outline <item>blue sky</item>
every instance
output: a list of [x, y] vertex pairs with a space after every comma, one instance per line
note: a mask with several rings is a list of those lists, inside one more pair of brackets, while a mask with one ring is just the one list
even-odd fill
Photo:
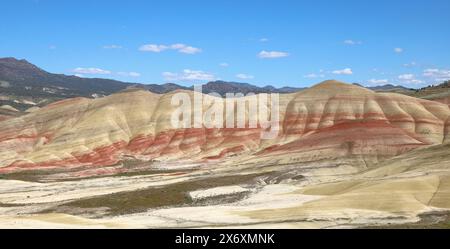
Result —
[[83, 77], [112, 78], [131, 82], [154, 83], [174, 82], [184, 85], [190, 85], [216, 79], [251, 83], [262, 86], [269, 84], [276, 86], [307, 86], [328, 79], [337, 79], [348, 82], [358, 82], [368, 85], [380, 85], [388, 83], [417, 87], [450, 78], [450, 0], [379, 0], [375, 1], [337, 0], [294, 1], [242, 0], [127, 1], [101, 0], [92, 1], [84, 0], [4, 0], [0, 6], [0, 57], [11, 57], [24, 58], [50, 72], [79, 75]]

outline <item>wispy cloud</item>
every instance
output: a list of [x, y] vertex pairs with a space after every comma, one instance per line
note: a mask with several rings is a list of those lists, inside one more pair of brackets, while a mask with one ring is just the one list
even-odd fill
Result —
[[141, 51], [146, 52], [150, 52], [159, 53], [168, 50], [175, 50], [181, 53], [188, 54], [194, 54], [202, 52], [202, 50], [198, 48], [184, 44], [180, 43], [176, 43], [178, 44], [167, 45], [149, 44], [143, 45], [138, 49]]
[[270, 40], [267, 38], [262, 38], [258, 41], [263, 42], [267, 42]]
[[362, 43], [362, 41], [357, 41], [349, 39], [347, 40], [346, 41], [345, 39], [344, 44], [349, 45], [361, 45]]
[[162, 73], [164, 80], [169, 81], [212, 81], [216, 79], [216, 77], [211, 73], [206, 72], [199, 70], [184, 69], [181, 73], [165, 72]]
[[122, 49], [123, 47], [119, 45], [113, 45], [115, 44], [111, 45], [107, 45], [103, 46], [103, 49]]
[[117, 75], [125, 77], [140, 77], [141, 75], [140, 73], [134, 72], [118, 72]]
[[170, 47], [163, 45], [151, 44], [147, 44], [140, 47], [139, 50], [145, 52], [154, 52], [158, 53], [166, 50]]
[[407, 63], [403, 64], [403, 66], [409, 68], [417, 66], [417, 63], [414, 61], [410, 62], [412, 63]]
[[415, 75], [413, 74], [403, 74], [398, 76], [398, 79], [404, 83], [411, 84], [420, 84], [424, 83], [424, 81], [417, 79]]
[[178, 52], [188, 54], [193, 54], [200, 53], [202, 51], [201, 49], [190, 46], [183, 44], [175, 44], [169, 47], [174, 50], [178, 50]]
[[399, 54], [404, 52], [404, 49], [402, 48], [394, 48], [394, 52]]
[[403, 75], [399, 75], [398, 78], [401, 80], [410, 80], [415, 78], [415, 75], [413, 74], [401, 74]]
[[118, 72], [113, 72], [109, 70], [106, 70], [98, 68], [85, 68], [79, 67], [71, 71], [76, 74], [75, 75], [75, 76], [80, 77], [85, 77], [85, 75], [109, 75], [127, 77], [140, 77], [141, 75], [140, 73], [134, 72], [122, 72], [124, 71]]
[[307, 78], [324, 78], [325, 76], [324, 74], [320, 74], [313, 73], [305, 75], [302, 77]]
[[246, 80], [250, 79], [254, 79], [254, 77], [255, 76], [246, 74], [240, 73], [242, 74], [238, 74], [237, 73], [236, 78]]
[[352, 75], [353, 73], [352, 69], [350, 68], [346, 68], [341, 70], [336, 70], [332, 72], [333, 74], [340, 75]]
[[85, 68], [79, 67], [75, 69], [74, 68], [73, 72], [78, 74], [85, 75], [83, 74], [96, 75], [108, 75], [112, 73], [111, 71], [98, 68]]
[[228, 67], [229, 65], [230, 64], [224, 62], [219, 64], [221, 67]]
[[371, 79], [367, 81], [369, 84], [374, 85], [388, 84], [389, 82], [389, 80], [387, 79]]
[[286, 52], [276, 51], [267, 51], [263, 50], [257, 55], [261, 58], [265, 59], [280, 58], [289, 56], [290, 54]]
[[431, 79], [434, 81], [443, 81], [450, 80], [450, 70], [446, 70], [442, 69], [430, 68], [432, 69], [425, 69], [423, 73], [423, 76]]

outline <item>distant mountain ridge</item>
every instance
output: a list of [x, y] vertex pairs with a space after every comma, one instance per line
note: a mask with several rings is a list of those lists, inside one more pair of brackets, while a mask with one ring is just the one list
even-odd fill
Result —
[[203, 93], [207, 94], [213, 92], [218, 93], [223, 96], [227, 93], [241, 93], [245, 94], [252, 93], [290, 93], [300, 91], [307, 88], [298, 88], [290, 87], [276, 88], [272, 86], [259, 87], [246, 83], [231, 82], [221, 81], [213, 81], [203, 85]]
[[[30, 102], [34, 102], [38, 105], [44, 105], [57, 100], [76, 97], [87, 97], [89, 98], [105, 96], [132, 88], [144, 89], [155, 93], [162, 94], [181, 89], [186, 90], [190, 90], [194, 87], [185, 87], [174, 83], [158, 84], [146, 84], [126, 82], [108, 79], [96, 78], [83, 78], [71, 75], [57, 74], [50, 73], [25, 60], [20, 60], [11, 57], [7, 58], [0, 58], [0, 105], [8, 104], [23, 110], [33, 106]], [[210, 82], [203, 86], [204, 93], [218, 92], [222, 96], [229, 92], [236, 93], [287, 93], [294, 92], [304, 89], [291, 87], [276, 88], [272, 86], [260, 87], [245, 83], [218, 81]], [[14, 99], [10, 98], [14, 95]]]
[[358, 83], [353, 83], [353, 85], [354, 85], [367, 88], [368, 89], [375, 91], [384, 91], [391, 92], [404, 90], [402, 91], [414, 90], [411, 88], [407, 88], [403, 86], [399, 85], [386, 84], [384, 85], [368, 87], [362, 85]]
[[[10, 57], [8, 58], [0, 58], [0, 106], [5, 105], [9, 105], [23, 111], [35, 106], [44, 106], [49, 103], [60, 100], [69, 98], [80, 97], [95, 98], [110, 95], [118, 92], [136, 89], [144, 89], [157, 94], [163, 94], [177, 90], [193, 90], [193, 86], [189, 87], [182, 86], [174, 83], [156, 84], [147, 84], [117, 81], [117, 80], [97, 78], [83, 78], [71, 75], [57, 74], [50, 73], [40, 68], [26, 60], [21, 60]], [[246, 83], [222, 81], [218, 80], [203, 85], [203, 93], [209, 93], [216, 92], [223, 96], [227, 93], [241, 93], [245, 94], [252, 93], [294, 93], [308, 88], [286, 87], [278, 88], [269, 85], [261, 87]], [[431, 86], [427, 88], [419, 89], [415, 89], [387, 84], [382, 86], [366, 87], [365, 88], [378, 92], [391, 92], [429, 99], [437, 99], [441, 102], [448, 103], [450, 94], [447, 92], [449, 83], [447, 82], [437, 86]], [[357, 86], [364, 87], [360, 84], [354, 83]]]

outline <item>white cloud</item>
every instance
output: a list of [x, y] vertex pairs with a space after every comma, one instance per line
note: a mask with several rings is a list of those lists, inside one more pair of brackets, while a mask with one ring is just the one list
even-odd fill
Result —
[[228, 67], [229, 65], [230, 64], [223, 62], [225, 63], [222, 63], [218, 64], [222, 67]]
[[408, 68], [417, 66], [417, 63], [414, 61], [413, 61], [410, 63], [403, 64], [404, 67], [408, 67]]
[[97, 68], [82, 68], [80, 67], [75, 69], [74, 68], [73, 72], [79, 74], [91, 74], [104, 75], [111, 74], [111, 71], [101, 69]]
[[122, 49], [123, 47], [119, 45], [113, 45], [115, 44], [111, 45], [106, 45], [102, 47], [105, 49]]
[[414, 80], [407, 81], [406, 83], [415, 84], [420, 84], [424, 83], [424, 81], [416, 79], [412, 79]]
[[262, 51], [257, 55], [261, 58], [280, 58], [289, 56], [289, 53], [285, 52], [275, 51], [264, 51], [266, 50]]
[[348, 39], [350, 40], [346, 40], [345, 39], [344, 44], [349, 45], [360, 45], [363, 43], [360, 41], [356, 41], [352, 40]]
[[405, 50], [402, 48], [394, 48], [394, 52], [397, 53], [401, 53]]
[[147, 52], [152, 52], [159, 53], [168, 50], [175, 50], [181, 53], [188, 54], [194, 54], [202, 52], [202, 50], [198, 48], [186, 45], [181, 43], [177, 43], [177, 44], [168, 45], [148, 44], [144, 45], [139, 48], [140, 51]]
[[178, 50], [181, 53], [189, 54], [193, 54], [200, 53], [202, 50], [201, 49], [190, 46], [187, 46]]
[[404, 75], [400, 75], [397, 77], [401, 80], [411, 80], [415, 78], [415, 75], [413, 74], [402, 74]]
[[352, 75], [353, 73], [352, 69], [350, 68], [346, 68], [341, 70], [336, 70], [332, 72], [333, 74], [342, 75]]
[[174, 50], [178, 50], [178, 52], [183, 53], [189, 54], [193, 54], [201, 52], [201, 49], [190, 46], [188, 46], [184, 44], [174, 44], [170, 46], [170, 49]]
[[178, 44], [173, 44], [167, 47], [170, 47], [170, 49], [177, 50], [185, 48], [186, 46], [185, 44], [177, 43]]
[[262, 38], [258, 41], [263, 42], [267, 42], [270, 40], [267, 38]]
[[167, 72], [163, 72], [162, 75], [163, 76], [165, 80], [172, 81], [178, 81], [179, 79], [179, 77], [177, 73]]
[[213, 74], [199, 70], [184, 69], [182, 73], [163, 72], [162, 75], [166, 81], [212, 81], [216, 79], [216, 78]]
[[129, 75], [132, 77], [139, 77], [142, 75], [140, 73], [134, 72], [129, 72]]
[[240, 73], [242, 74], [238, 74], [237, 73], [236, 78], [247, 80], [250, 79], [254, 79], [254, 76], [246, 74], [244, 74]]
[[302, 77], [307, 78], [323, 78], [326, 76], [323, 74], [318, 74], [313, 73], [305, 75]]
[[118, 72], [117, 74], [121, 76], [128, 77], [140, 77], [141, 75], [140, 73], [134, 72]]
[[400, 80], [404, 83], [413, 84], [419, 84], [424, 83], [424, 81], [417, 79], [415, 75], [413, 74], [401, 74], [403, 75], [399, 75], [398, 78]]
[[126, 77], [140, 77], [141, 75], [140, 73], [134, 72], [113, 72], [111, 71], [98, 68], [84, 68], [80, 67], [73, 70], [71, 71], [75, 73], [75, 76], [83, 78], [86, 75], [116, 75]]
[[369, 83], [374, 85], [385, 84], [389, 83], [389, 80], [385, 79], [371, 79], [367, 81]]
[[450, 80], [450, 70], [436, 69], [427, 69], [423, 71], [423, 76], [433, 79], [435, 81], [443, 81]]
[[154, 52], [158, 53], [168, 49], [170, 47], [163, 45], [151, 44], [147, 44], [140, 47], [139, 50], [145, 52]]
[[54, 50], [58, 48], [54, 45], [50, 45], [49, 48], [50, 50]]

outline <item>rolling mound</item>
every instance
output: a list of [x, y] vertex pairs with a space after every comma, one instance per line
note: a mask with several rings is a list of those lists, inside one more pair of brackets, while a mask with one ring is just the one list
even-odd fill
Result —
[[[197, 162], [216, 160], [226, 161], [230, 157], [243, 159], [273, 157], [300, 153], [310, 160], [318, 160], [331, 155], [337, 157], [347, 157], [351, 155], [363, 155], [381, 157], [392, 157], [420, 147], [450, 142], [450, 111], [448, 106], [441, 103], [390, 93], [377, 93], [367, 89], [335, 81], [327, 81], [308, 89], [297, 93], [280, 95], [280, 131], [278, 137], [268, 140], [261, 140], [261, 134], [264, 130], [260, 127], [239, 129], [231, 128], [216, 129], [206, 128], [173, 129], [170, 122], [172, 114], [176, 107], [171, 105], [172, 96], [179, 92], [188, 93], [192, 100], [194, 93], [186, 90], [180, 90], [165, 94], [156, 94], [145, 91], [129, 91], [97, 99], [76, 98], [54, 103], [26, 115], [0, 122], [0, 173], [9, 173], [26, 170], [49, 169], [75, 170], [88, 167], [99, 169], [103, 166], [117, 165], [128, 160], [161, 161], [186, 160]], [[207, 109], [216, 97], [204, 96], [203, 110]], [[247, 114], [246, 123], [250, 120]]]
[[293, 219], [306, 219], [310, 218], [321, 219], [345, 219], [357, 226], [358, 222], [363, 223], [370, 221], [370, 217], [383, 216], [393, 220], [413, 218], [420, 214], [444, 211], [450, 209], [450, 174], [449, 169], [450, 163], [449, 144], [433, 146], [409, 152], [385, 161], [373, 169], [369, 169], [360, 173], [345, 177], [334, 182], [307, 186], [295, 193], [313, 196], [321, 196], [322, 198], [294, 207], [282, 209], [270, 209], [242, 213], [245, 215], [254, 218], [274, 220]]

